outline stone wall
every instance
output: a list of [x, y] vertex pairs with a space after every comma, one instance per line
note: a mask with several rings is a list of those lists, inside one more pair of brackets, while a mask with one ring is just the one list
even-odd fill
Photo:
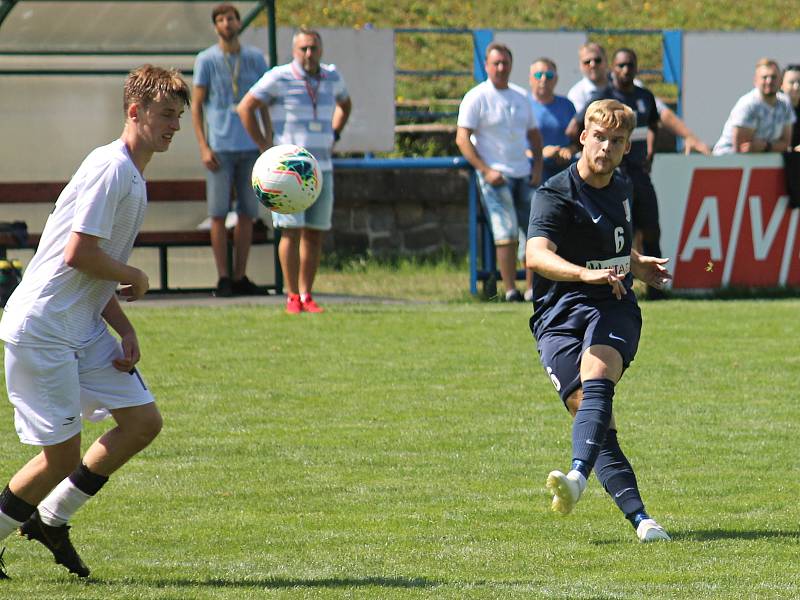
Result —
[[348, 254], [364, 254], [368, 252], [380, 256], [406, 255], [423, 256], [445, 249], [464, 255], [468, 249], [468, 191], [469, 177], [466, 171], [448, 169], [402, 170], [378, 170], [336, 169], [335, 174], [335, 200], [332, 231], [325, 237], [325, 250]]

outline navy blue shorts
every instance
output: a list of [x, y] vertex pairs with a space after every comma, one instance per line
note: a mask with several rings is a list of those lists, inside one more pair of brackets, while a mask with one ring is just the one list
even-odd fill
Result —
[[622, 357], [624, 369], [634, 360], [638, 347], [642, 324], [641, 313], [638, 305], [630, 301], [612, 299], [576, 306], [564, 314], [562, 319], [557, 319], [550, 323], [547, 328], [537, 339], [537, 348], [541, 362], [565, 405], [568, 397], [581, 387], [580, 372], [581, 358], [585, 350], [594, 345], [606, 345], [615, 348]]
[[653, 231], [659, 229], [659, 214], [657, 196], [649, 174], [642, 169], [628, 165], [623, 171], [631, 180], [634, 190], [634, 195], [632, 209], [632, 222], [635, 230]]

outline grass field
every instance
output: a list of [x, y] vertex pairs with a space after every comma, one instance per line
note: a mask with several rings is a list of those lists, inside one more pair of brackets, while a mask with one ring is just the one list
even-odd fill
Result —
[[[142, 370], [160, 402], [166, 427], [154, 444], [118, 474], [74, 520], [73, 538], [94, 574], [86, 583], [68, 577], [37, 544], [17, 538], [7, 540], [6, 561], [13, 580], [0, 583], [3, 599], [62, 599], [439, 598], [790, 598], [800, 596], [797, 560], [800, 545], [796, 445], [800, 409], [796, 401], [800, 301], [676, 301], [643, 304], [645, 331], [638, 358], [618, 389], [615, 404], [621, 439], [636, 469], [648, 508], [672, 533], [673, 543], [643, 546], [594, 479], [574, 514], [564, 519], [551, 514], [543, 483], [548, 470], [568, 467], [570, 421], [538, 363], [527, 326], [528, 307], [473, 303], [394, 306], [339, 306], [324, 315], [288, 317], [277, 307], [205, 308], [130, 307], [143, 347]], [[0, 405], [0, 477], [4, 482], [31, 453], [16, 441], [9, 405]], [[86, 435], [96, 435], [103, 427], [92, 425]]]

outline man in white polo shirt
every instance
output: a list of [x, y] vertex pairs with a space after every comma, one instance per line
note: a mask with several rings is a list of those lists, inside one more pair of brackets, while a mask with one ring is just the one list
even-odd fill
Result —
[[[460, 105], [457, 126], [456, 142], [462, 154], [476, 170], [481, 191], [481, 200], [490, 225], [496, 248], [496, 258], [505, 290], [505, 300], [510, 301], [523, 301], [523, 296], [516, 287], [516, 263], [520, 227], [524, 227], [529, 218], [532, 193], [541, 182], [543, 165], [542, 156], [542, 142], [527, 90], [509, 82], [513, 56], [507, 46], [492, 42], [486, 49], [485, 63], [488, 79], [467, 92]], [[532, 289], [532, 272], [526, 269], [526, 290]], [[529, 148], [533, 156], [533, 167], [525, 153]]]
[[[300, 28], [293, 37], [293, 62], [276, 67], [264, 74], [239, 103], [238, 110], [242, 123], [262, 152], [274, 144], [294, 144], [304, 147], [317, 158], [322, 174], [322, 190], [316, 202], [304, 212], [296, 214], [280, 214], [273, 212], [273, 225], [281, 231], [279, 256], [287, 288], [287, 313], [294, 314], [305, 312], [318, 313], [324, 310], [312, 299], [311, 292], [320, 260], [323, 234], [331, 228], [333, 200], [332, 147], [338, 140], [351, 112], [351, 101], [344, 81], [334, 65], [321, 63], [322, 41], [318, 32]], [[262, 131], [255, 113], [264, 105], [270, 109]]]

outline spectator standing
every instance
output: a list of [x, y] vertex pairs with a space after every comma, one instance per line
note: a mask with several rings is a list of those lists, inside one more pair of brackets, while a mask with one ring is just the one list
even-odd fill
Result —
[[[490, 43], [486, 50], [485, 63], [488, 79], [467, 91], [460, 105], [457, 126], [456, 142], [462, 154], [476, 170], [481, 191], [481, 199], [492, 233], [496, 249], [496, 258], [505, 290], [505, 300], [510, 301], [523, 301], [523, 296], [516, 287], [516, 268], [519, 231], [529, 219], [532, 191], [542, 180], [542, 143], [527, 90], [508, 81], [513, 63], [510, 48], [498, 43]], [[526, 290], [532, 288], [532, 273], [526, 269]], [[529, 148], [533, 155], [533, 167], [525, 153]]]
[[736, 102], [723, 128], [722, 135], [714, 147], [713, 154], [780, 152], [786, 151], [790, 144], [793, 124], [796, 119], [794, 110], [788, 98], [779, 92], [781, 76], [777, 61], [763, 57], [756, 65], [754, 80], [754, 88]]
[[557, 66], [550, 58], [538, 58], [530, 67], [530, 85], [533, 98], [532, 106], [543, 144], [543, 182], [568, 166], [572, 162], [576, 149], [566, 134], [566, 128], [576, 112], [572, 103], [567, 97], [555, 95], [554, 91], [558, 82]]
[[792, 132], [789, 150], [796, 152], [800, 152], [800, 65], [796, 64], [791, 64], [786, 67], [783, 75], [782, 86], [782, 91], [789, 100], [791, 105], [794, 110], [795, 118], [792, 128]]
[[[259, 155], [259, 149], [244, 130], [237, 112], [237, 106], [243, 95], [268, 68], [260, 51], [255, 48], [241, 45], [239, 41], [241, 22], [238, 10], [232, 4], [221, 4], [212, 9], [212, 20], [218, 39], [217, 43], [198, 54], [195, 62], [194, 75], [192, 117], [193, 126], [200, 148], [201, 159], [206, 169], [206, 192], [211, 228], [211, 244], [218, 275], [216, 296], [249, 295], [258, 293], [258, 288], [246, 275], [246, 268], [252, 241], [253, 224], [258, 215], [258, 202], [252, 190], [251, 175], [253, 166]], [[226, 218], [231, 206], [231, 189], [236, 191], [237, 222], [234, 231], [234, 273], [228, 273]]]
[[[654, 97], [652, 93], [634, 83], [638, 70], [638, 61], [635, 51], [624, 48], [616, 51], [613, 57], [613, 68], [612, 85], [593, 96], [593, 100], [606, 99], [615, 99], [632, 109], [637, 118], [636, 127], [630, 136], [631, 150], [623, 158], [620, 168], [633, 184], [633, 224], [635, 235], [634, 246], [646, 255], [660, 257], [660, 231], [657, 196], [649, 175], [654, 153], [659, 117]], [[648, 288], [648, 298], [659, 299], [663, 297], [663, 292], [656, 288]], [[581, 113], [575, 120], [582, 125], [585, 117]]]
[[[321, 63], [323, 49], [320, 33], [309, 29], [300, 29], [294, 34], [292, 44], [293, 60], [288, 64], [275, 67], [263, 75], [247, 93], [237, 109], [244, 126], [261, 151], [274, 145], [292, 143], [308, 149], [318, 160], [322, 174], [322, 190], [316, 202], [305, 211], [297, 214], [273, 214], [273, 225], [280, 230], [279, 258], [287, 286], [287, 312], [294, 315], [303, 312], [319, 313], [324, 311], [312, 298], [312, 288], [319, 265], [324, 232], [331, 229], [334, 197], [332, 163], [332, 150], [348, 120], [352, 105], [344, 80], [334, 65]], [[270, 109], [262, 120], [263, 130], [255, 115], [264, 107]]]

